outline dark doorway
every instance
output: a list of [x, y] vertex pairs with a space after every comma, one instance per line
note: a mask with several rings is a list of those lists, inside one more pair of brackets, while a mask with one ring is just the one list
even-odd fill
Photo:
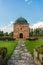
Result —
[[23, 38], [23, 34], [21, 32], [19, 36], [21, 38]]

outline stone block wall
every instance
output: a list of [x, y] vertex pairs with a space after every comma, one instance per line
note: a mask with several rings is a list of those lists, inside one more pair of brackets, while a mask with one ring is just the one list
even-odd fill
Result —
[[[34, 60], [37, 65], [43, 65], [43, 54], [38, 53], [38, 52], [35, 48], [34, 50]], [[39, 56], [38, 57], [38, 55], [39, 55]]]
[[27, 24], [15, 24], [14, 27], [14, 31], [13, 35], [14, 33], [13, 37], [17, 39], [21, 38], [20, 37], [20, 33], [24, 34], [23, 35], [23, 37], [24, 39], [29, 38], [29, 25]]

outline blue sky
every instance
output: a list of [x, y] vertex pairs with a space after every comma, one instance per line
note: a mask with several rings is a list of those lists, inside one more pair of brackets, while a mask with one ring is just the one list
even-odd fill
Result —
[[14, 21], [21, 16], [25, 18], [30, 24], [33, 24], [37, 22], [38, 21], [43, 21], [43, 0], [0, 0], [0, 27], [5, 26], [3, 25], [7, 25], [11, 22], [10, 21], [16, 22]]

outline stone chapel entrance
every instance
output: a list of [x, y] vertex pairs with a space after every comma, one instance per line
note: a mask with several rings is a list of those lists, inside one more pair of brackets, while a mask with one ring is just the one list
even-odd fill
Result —
[[20, 33], [19, 38], [23, 38], [23, 33]]

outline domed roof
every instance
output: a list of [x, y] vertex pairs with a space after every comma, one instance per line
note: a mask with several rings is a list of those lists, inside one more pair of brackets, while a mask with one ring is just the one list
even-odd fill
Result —
[[21, 17], [17, 19], [14, 24], [28, 24], [27, 20]]

